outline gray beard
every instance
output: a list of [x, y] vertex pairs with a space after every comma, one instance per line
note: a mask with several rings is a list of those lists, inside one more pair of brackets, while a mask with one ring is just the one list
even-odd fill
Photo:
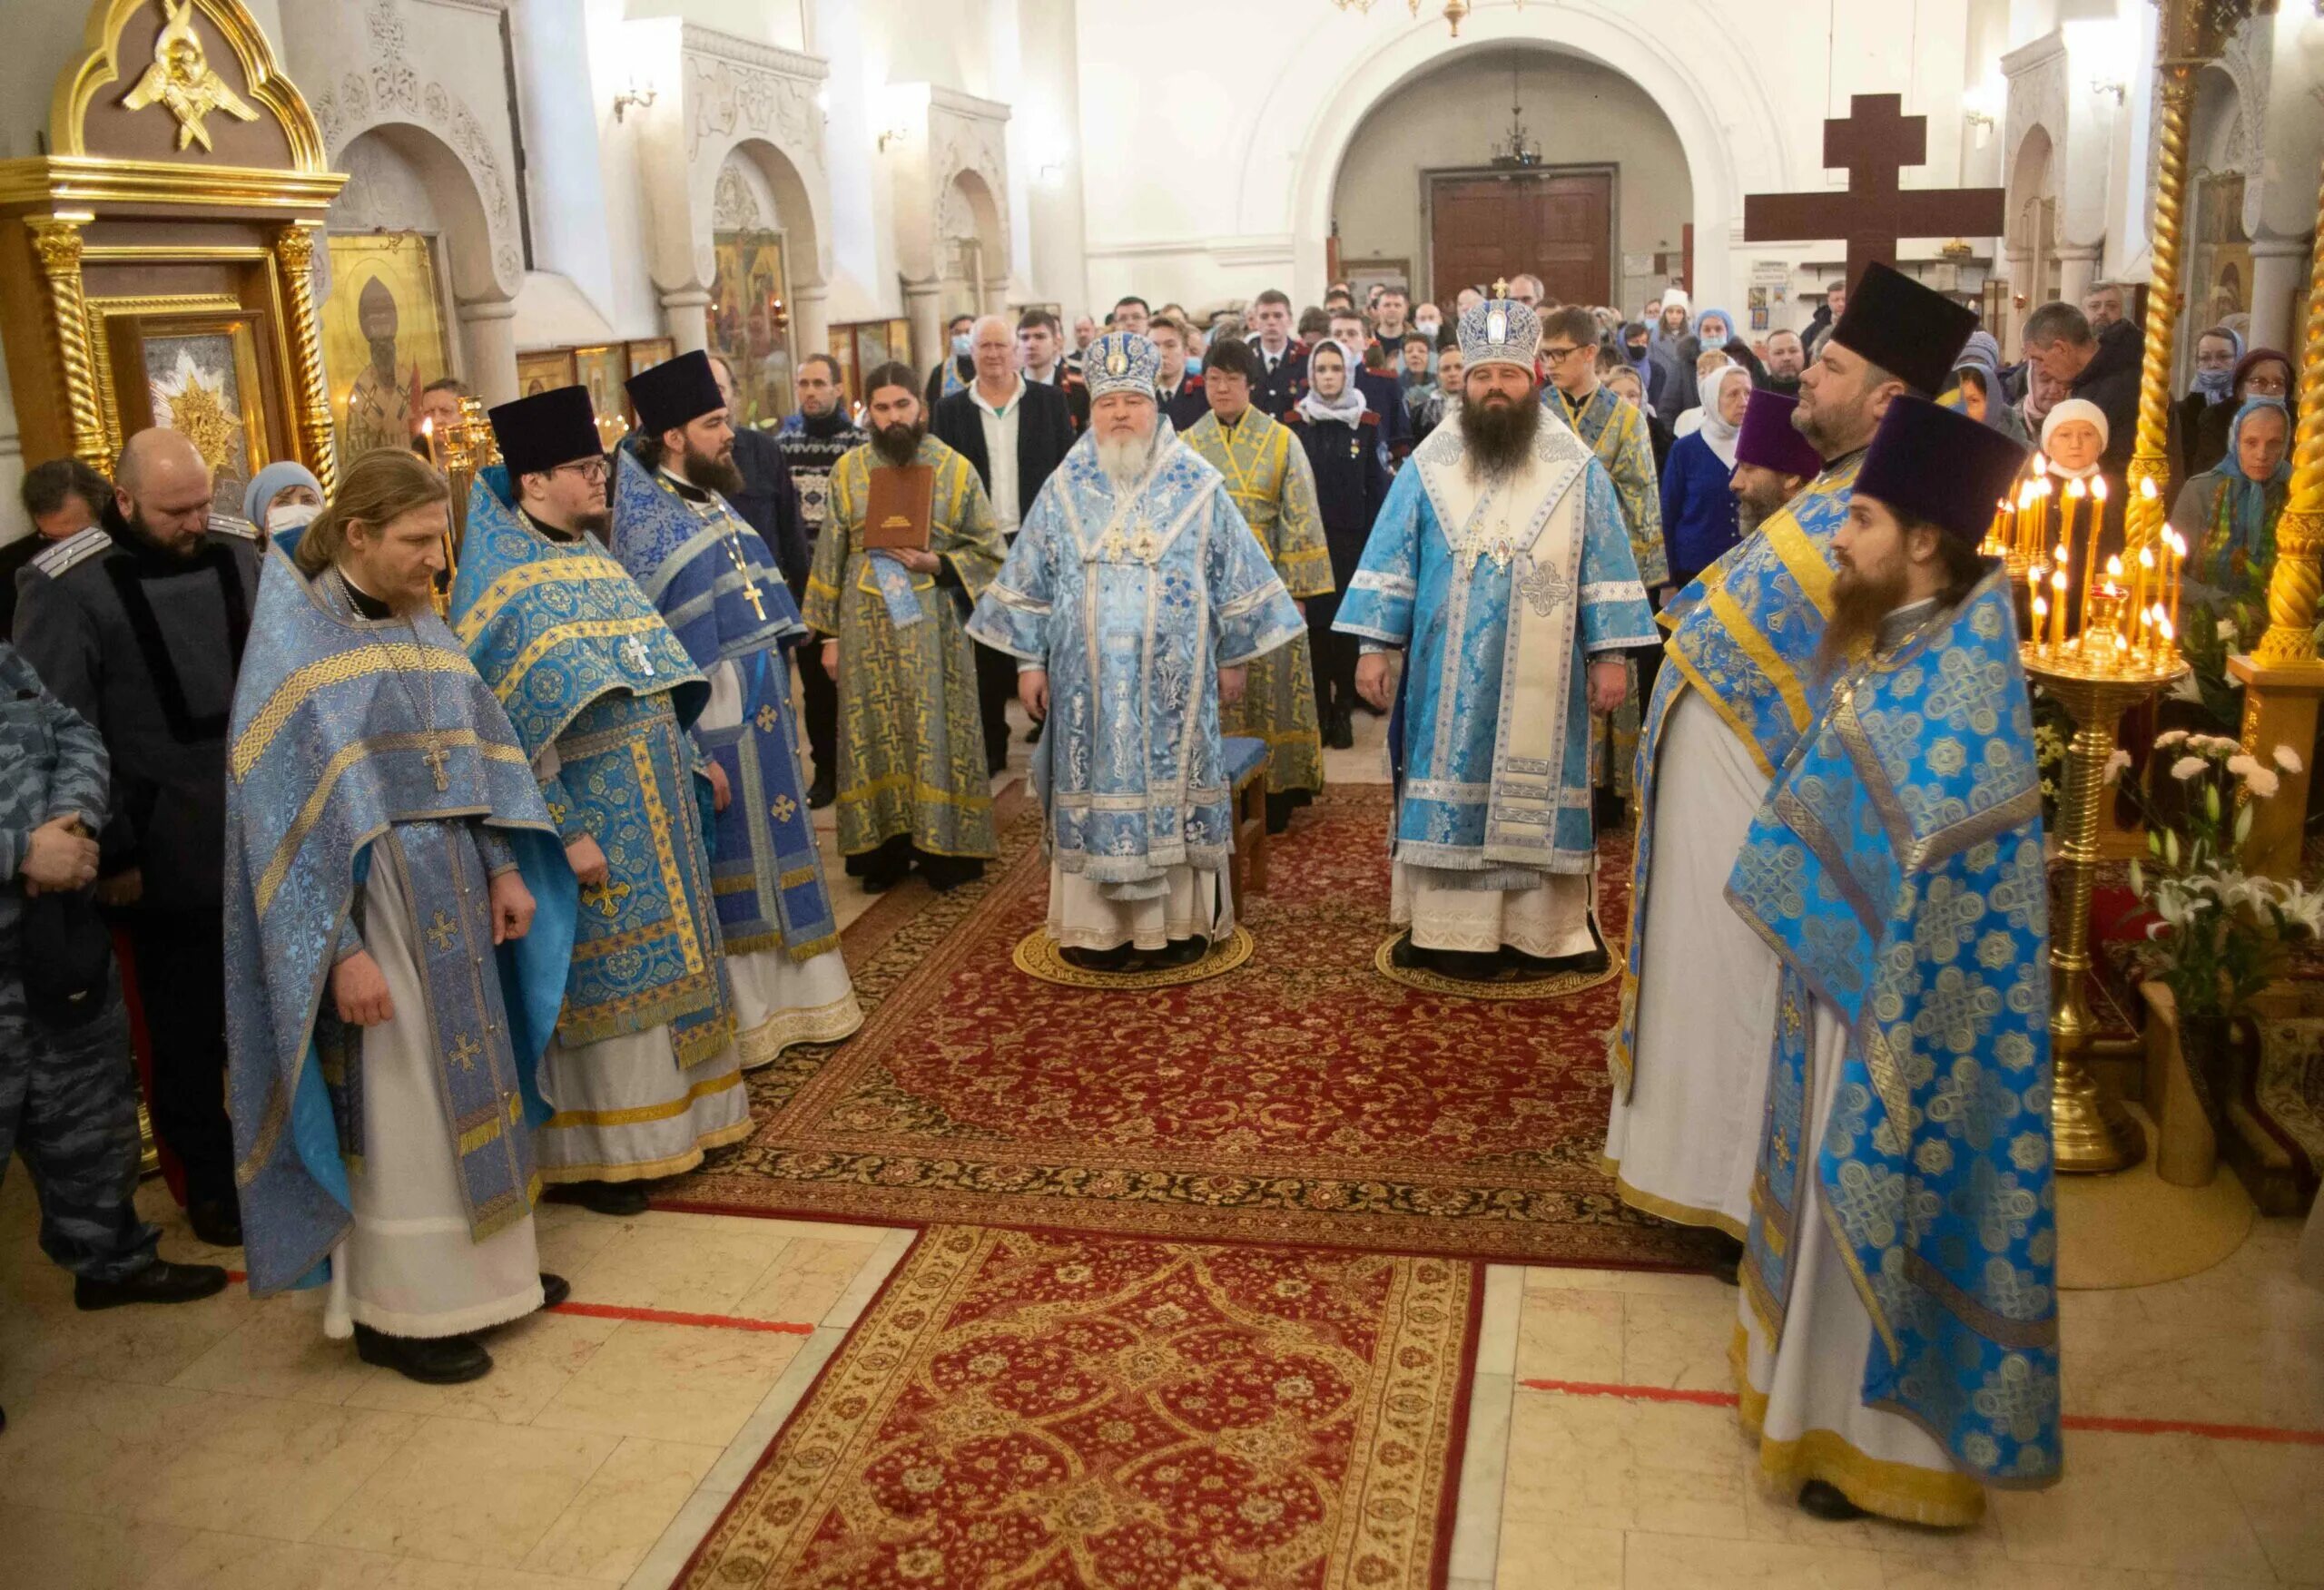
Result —
[[1134, 487], [1143, 476], [1152, 460], [1158, 436], [1157, 432], [1147, 437], [1109, 440], [1100, 439], [1096, 444], [1097, 460], [1101, 469], [1118, 491], [1126, 491]]

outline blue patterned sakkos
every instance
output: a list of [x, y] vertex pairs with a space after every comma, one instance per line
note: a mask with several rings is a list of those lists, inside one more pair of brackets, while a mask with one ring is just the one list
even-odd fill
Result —
[[[1994, 573], [1940, 627], [1874, 662], [1837, 692], [1814, 734], [1797, 749], [1736, 864], [1727, 896], [1783, 961], [1784, 986], [1742, 1285], [1760, 1327], [1780, 1340], [1797, 1254], [1815, 1234], [1800, 1226], [1811, 1175], [1873, 1327], [1863, 1402], [1905, 1414], [1937, 1439], [1969, 1477], [1988, 1487], [2050, 1484], [2060, 1467], [2045, 870], [2031, 719], [2004, 577]], [[1811, 1143], [1817, 1016], [1846, 1030], [1846, 1065], [1827, 1131]]]

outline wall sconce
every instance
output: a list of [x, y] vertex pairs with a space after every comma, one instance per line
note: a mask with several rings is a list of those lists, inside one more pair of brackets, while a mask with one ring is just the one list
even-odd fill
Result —
[[2005, 109], [2007, 88], [1996, 79], [1990, 76], [1965, 93], [1963, 99], [1965, 122], [1974, 131], [1974, 146], [1981, 149], [1986, 146]]
[[2102, 74], [2092, 76], [2089, 86], [2093, 95], [2102, 97], [2111, 95], [2119, 105], [2127, 102], [2127, 83], [2119, 78], [2111, 78]]
[[876, 136], [876, 146], [881, 152], [887, 152], [892, 145], [901, 144], [911, 137], [911, 130], [908, 125], [898, 123], [879, 132]]
[[650, 84], [641, 91], [633, 81], [630, 87], [615, 96], [613, 102], [613, 111], [617, 123], [624, 122], [626, 109], [634, 107], [643, 110], [651, 106], [656, 100], [656, 91]]

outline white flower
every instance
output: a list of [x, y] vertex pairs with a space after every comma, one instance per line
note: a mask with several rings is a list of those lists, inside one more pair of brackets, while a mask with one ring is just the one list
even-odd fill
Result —
[[2239, 777], [2247, 779], [2260, 770], [2256, 759], [2249, 754], [2239, 751], [2227, 759], [2226, 767], [2230, 772]]
[[2296, 880], [2284, 886], [2276, 903], [2289, 923], [2297, 926], [2312, 937], [2324, 935], [2324, 892], [2309, 891]]
[[2186, 741], [2189, 737], [2188, 731], [2175, 729], [2165, 731], [2155, 738], [2153, 745], [2158, 750], [2170, 748]]
[[2262, 799], [2273, 798], [2280, 790], [2280, 778], [2274, 771], [2255, 765], [2245, 777], [2246, 787], [2253, 796]]
[[2132, 759], [2128, 752], [2118, 748], [2110, 754], [2104, 768], [2102, 782], [2108, 785], [2114, 784], [2122, 773], [2130, 767]]
[[2288, 745], [2279, 744], [2272, 752], [2272, 759], [2282, 770], [2289, 773], [2297, 774], [2302, 771], [2303, 766], [2300, 757]]
[[2171, 777], [2183, 781], [2198, 776], [2206, 770], [2208, 764], [2203, 757], [2191, 755], [2182, 757], [2176, 761], [2170, 770]]
[[2237, 627], [2233, 620], [2223, 618], [2218, 621], [2216, 627], [2216, 637], [2221, 640], [2233, 642], [2237, 637]]

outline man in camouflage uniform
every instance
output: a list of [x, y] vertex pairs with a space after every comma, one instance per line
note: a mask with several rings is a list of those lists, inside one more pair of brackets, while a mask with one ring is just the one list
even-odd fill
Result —
[[108, 761], [102, 740], [89, 724], [50, 692], [9, 643], [0, 640], [0, 1177], [19, 1147], [34, 1180], [43, 1251], [76, 1276], [75, 1304], [85, 1311], [134, 1302], [179, 1302], [215, 1294], [227, 1281], [222, 1268], [168, 1263], [154, 1254], [159, 1233], [138, 1217], [133, 1206], [140, 1151], [125, 1015], [117, 979], [109, 977], [103, 1010], [75, 1026], [54, 1027], [29, 1012], [23, 980], [22, 922], [27, 898], [41, 890], [83, 888], [95, 878], [99, 849], [92, 837], [105, 812]]
[[40, 680], [102, 736], [110, 761], [111, 800], [100, 810], [98, 898], [128, 931], [153, 1046], [153, 1119], [156, 1135], [184, 1164], [189, 1220], [197, 1237], [218, 1247], [241, 1243], [231, 1134], [223, 1105], [226, 1050], [222, 946], [225, 734], [259, 571], [261, 534], [246, 522], [211, 513], [212, 473], [185, 435], [154, 427], [130, 437], [99, 524], [42, 552], [20, 573], [15, 643]]

